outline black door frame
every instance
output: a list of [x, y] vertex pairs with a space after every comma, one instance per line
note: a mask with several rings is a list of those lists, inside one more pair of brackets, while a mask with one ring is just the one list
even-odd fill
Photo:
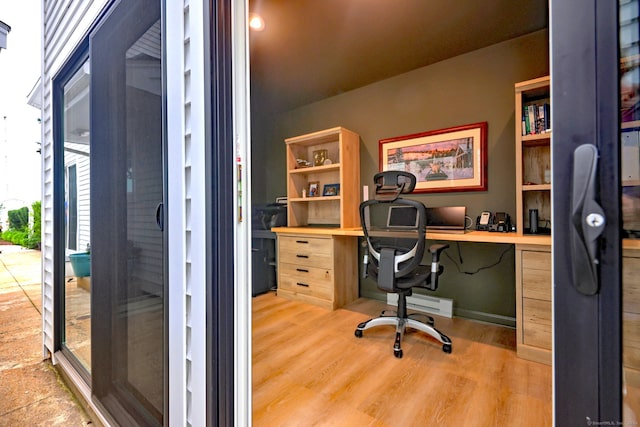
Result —
[[89, 57], [88, 38], [84, 38], [65, 64], [52, 80], [53, 173], [53, 262], [54, 266], [53, 283], [54, 314], [53, 319], [53, 343], [54, 351], [61, 351], [75, 369], [86, 384], [90, 384], [91, 374], [63, 344], [64, 338], [65, 295], [63, 291], [65, 284], [65, 274], [66, 250], [65, 243], [66, 233], [65, 216], [64, 137], [64, 87]]
[[[584, 425], [589, 422], [621, 422], [622, 395], [621, 368], [621, 258], [620, 222], [619, 91], [618, 3], [610, 0], [564, 0], [551, 2], [551, 57], [552, 115], [553, 207], [554, 365], [554, 421], [557, 426]], [[579, 293], [572, 284], [572, 264], [569, 231], [571, 224], [571, 190], [573, 169], [585, 166], [573, 164], [573, 150], [584, 143], [595, 144], [599, 153], [599, 172], [596, 185], [596, 196], [604, 210], [607, 222], [599, 246], [599, 293], [589, 297]]]
[[207, 367], [207, 394], [207, 426], [234, 426], [234, 408], [235, 404], [234, 369], [235, 364], [234, 339], [235, 324], [234, 319], [235, 234], [236, 226], [234, 222], [234, 164], [235, 152], [233, 135], [232, 72], [232, 0], [205, 0], [205, 26], [210, 32], [205, 41], [211, 60], [204, 63], [209, 69], [205, 70], [206, 117], [211, 119], [205, 123], [206, 147], [206, 201], [207, 211], [206, 228], [208, 232], [206, 238], [207, 255], [206, 278], [207, 287], [206, 318], [207, 341], [206, 345]]

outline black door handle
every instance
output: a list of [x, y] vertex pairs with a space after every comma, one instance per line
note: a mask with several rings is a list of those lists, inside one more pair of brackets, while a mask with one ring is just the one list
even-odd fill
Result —
[[572, 226], [570, 230], [572, 270], [573, 274], [573, 286], [581, 293], [585, 295], [594, 295], [599, 291], [598, 270], [598, 239], [605, 227], [606, 219], [603, 209], [595, 200], [598, 153], [596, 147], [591, 144], [584, 144], [574, 150], [574, 164], [571, 213]]
[[156, 211], [156, 221], [157, 225], [160, 230], [160, 231], [164, 231], [164, 205], [162, 202], [158, 204]]

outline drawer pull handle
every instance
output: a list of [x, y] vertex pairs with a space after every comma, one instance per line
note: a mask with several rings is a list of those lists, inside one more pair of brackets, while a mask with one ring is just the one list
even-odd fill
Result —
[[301, 258], [310, 258], [308, 257], [310, 256], [306, 255], [297, 254], [296, 257]]
[[300, 240], [296, 240], [296, 243], [306, 244], [310, 243], [308, 241]]
[[296, 284], [299, 286], [303, 287], [307, 287], [308, 289], [309, 285], [305, 283], [297, 282]]
[[309, 271], [310, 270], [300, 268], [296, 268], [296, 271], [301, 272], [303, 272], [308, 273]]

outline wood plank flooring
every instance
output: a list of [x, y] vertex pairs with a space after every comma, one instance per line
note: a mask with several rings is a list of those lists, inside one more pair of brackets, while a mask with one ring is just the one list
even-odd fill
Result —
[[551, 367], [517, 358], [515, 350], [515, 330], [456, 318], [452, 319], [436, 317], [436, 327], [453, 340], [453, 354], [444, 354], [439, 343], [421, 332], [409, 332], [404, 336], [402, 360], [395, 358], [392, 351], [394, 331], [393, 327], [380, 327], [365, 331], [362, 339], [354, 337], [355, 327], [359, 322], [378, 315], [382, 309], [393, 309], [382, 302], [363, 298], [339, 310], [330, 311], [311, 305], [279, 298], [272, 292], [253, 298], [253, 426], [403, 426], [552, 426], [552, 400]]

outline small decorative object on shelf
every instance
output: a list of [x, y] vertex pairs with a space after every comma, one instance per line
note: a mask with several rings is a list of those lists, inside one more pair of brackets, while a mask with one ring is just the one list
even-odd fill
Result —
[[314, 165], [315, 166], [321, 166], [325, 164], [325, 160], [327, 160], [328, 150], [326, 149], [320, 149], [322, 150], [317, 150], [313, 151]]
[[300, 168], [312, 167], [311, 163], [304, 159], [303, 159], [300, 158], [296, 159], [297, 166], [295, 167]]

